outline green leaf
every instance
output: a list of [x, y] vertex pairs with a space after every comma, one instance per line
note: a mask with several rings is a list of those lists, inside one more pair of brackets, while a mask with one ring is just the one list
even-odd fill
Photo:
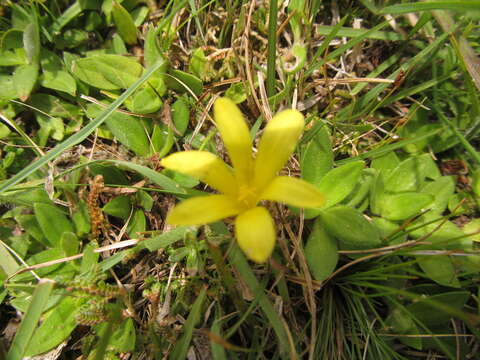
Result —
[[[115, 112], [105, 121], [108, 128], [120, 143], [140, 156], [148, 156], [150, 153], [150, 143], [147, 135], [147, 131], [141, 119], [123, 113]], [[103, 110], [98, 105], [90, 104], [87, 108], [88, 114], [92, 117], [98, 116], [98, 114]]]
[[338, 206], [322, 211], [320, 217], [328, 233], [336, 238], [339, 242], [340, 247], [347, 250], [366, 249], [376, 248], [382, 246], [382, 242], [379, 231], [374, 224], [367, 220], [361, 213], [354, 209], [346, 206]]
[[415, 192], [407, 192], [403, 193], [390, 195], [384, 195], [382, 198], [379, 213], [380, 211], [381, 216], [393, 221], [404, 220], [416, 215], [422, 211], [422, 209], [426, 209], [434, 200], [434, 196], [430, 194], [419, 193]]
[[167, 87], [173, 90], [180, 92], [189, 92], [194, 94], [198, 96], [202, 94], [203, 88], [203, 84], [201, 80], [197, 77], [191, 74], [179, 70], [171, 69], [170, 68], [169, 73], [170, 76], [166, 76], [165, 80]]
[[165, 74], [167, 71], [169, 65], [168, 60], [164, 53], [160, 51], [159, 47], [157, 43], [157, 30], [151, 25], [148, 30], [145, 40], [144, 45], [144, 60], [145, 66], [149, 67], [158, 62], [162, 63], [159, 69], [155, 72], [155, 76], [162, 78], [165, 78]]
[[[396, 307], [390, 314], [387, 319], [386, 322], [391, 329], [393, 333], [398, 334], [404, 334], [411, 335], [421, 333], [411, 316], [404, 308], [400, 307]], [[422, 350], [423, 346], [422, 337], [407, 337], [399, 336], [398, 338], [401, 342], [418, 350]]]
[[34, 292], [27, 310], [20, 325], [17, 330], [8, 353], [7, 356], [7, 360], [22, 360], [31, 340], [38, 322], [53, 289], [54, 283], [52, 280], [46, 279], [39, 280], [39, 282]]
[[121, 218], [126, 219], [130, 216], [131, 208], [131, 204], [129, 196], [118, 196], [107, 203], [102, 209], [102, 211], [109, 215]]
[[202, 48], [201, 47], [194, 50], [193, 50], [188, 69], [190, 73], [192, 73], [198, 77], [198, 78], [203, 79], [205, 78], [206, 68], [208, 61]]
[[376, 158], [372, 159], [371, 167], [379, 171], [380, 172], [382, 172], [383, 176], [388, 176], [400, 163], [400, 161], [398, 157], [393, 150], [389, 152]]
[[[326, 195], [326, 201], [322, 208], [325, 209], [337, 204], [346, 198], [354, 189], [361, 175], [362, 170], [364, 166], [364, 162], [362, 161], [355, 162], [343, 165], [328, 172], [319, 182], [318, 188], [322, 193]], [[305, 209], [305, 218], [309, 219], [319, 215], [321, 211], [320, 209]]]
[[190, 119], [190, 110], [187, 101], [183, 97], [179, 97], [171, 106], [171, 112], [172, 120], [177, 131], [183, 136], [188, 126]]
[[430, 154], [425, 154], [423, 155], [409, 158], [403, 161], [394, 169], [392, 171], [385, 181], [385, 190], [392, 192], [419, 191], [426, 176], [426, 169], [429, 165], [428, 158], [430, 158]]
[[429, 207], [434, 214], [440, 214], [444, 212], [448, 205], [449, 198], [454, 194], [456, 184], [454, 178], [451, 176], [443, 176], [432, 182], [426, 184], [421, 191], [421, 193], [429, 194], [435, 197]]
[[79, 252], [80, 244], [78, 237], [72, 232], [64, 232], [61, 237], [60, 242], [61, 249], [62, 249], [66, 257], [71, 256], [72, 256], [78, 253]]
[[146, 219], [143, 210], [137, 209], [133, 214], [128, 225], [127, 230], [128, 235], [132, 238], [136, 238], [140, 236], [138, 233], [140, 233], [145, 232], [146, 228]]
[[474, 193], [475, 193], [477, 197], [480, 197], [480, 168], [474, 171], [472, 177], [472, 189]]
[[90, 57], [78, 59], [73, 62], [71, 72], [81, 80], [90, 85], [97, 88], [107, 90], [116, 90], [128, 88], [142, 75], [143, 68], [135, 59], [123, 56], [110, 54], [103, 54]]
[[27, 60], [25, 50], [22, 48], [17, 48], [10, 50], [6, 50], [0, 51], [0, 66], [10, 66], [25, 65], [27, 64]]
[[67, 339], [76, 326], [76, 316], [78, 313], [82, 304], [86, 301], [86, 298], [66, 297], [47, 314], [40, 327], [35, 331], [26, 351], [26, 356], [34, 356], [50, 350], [54, 348]]
[[136, 334], [134, 324], [132, 318], [128, 318], [122, 322], [118, 328], [114, 331], [113, 335], [110, 339], [109, 343], [109, 347], [113, 348], [115, 351], [123, 353], [130, 352], [134, 350], [136, 341]]
[[88, 124], [69, 138], [56, 146], [38, 160], [27, 166], [16, 174], [0, 184], [0, 194], [11, 188], [11, 187], [24, 179], [34, 172], [42, 167], [68, 149], [84, 140], [91, 133], [103, 123], [128, 97], [146, 81], [151, 77], [154, 72], [163, 64], [160, 63], [155, 64], [149, 69], [116, 100], [95, 119]]
[[113, 1], [113, 6], [112, 13], [114, 22], [120, 35], [125, 42], [130, 45], [133, 45], [137, 43], [137, 30], [132, 18], [129, 12], [121, 5], [115, 1]]
[[62, 236], [64, 232], [75, 232], [72, 224], [64, 213], [55, 206], [47, 204], [41, 203], [36, 203], [34, 206], [34, 210], [36, 218], [45, 236], [52, 246], [56, 247], [60, 245], [60, 241]]
[[0, 258], [2, 259], [0, 263], [0, 268], [4, 271], [7, 276], [10, 276], [14, 274], [19, 268], [19, 266], [16, 261], [11, 254], [3, 244], [4, 243], [0, 242]]
[[411, 313], [414, 318], [426, 326], [431, 327], [442, 325], [445, 325], [451, 321], [452, 315], [439, 309], [433, 312], [431, 302], [434, 301], [460, 312], [471, 295], [468, 291], [451, 291], [443, 293], [432, 295], [428, 297], [424, 296], [417, 301], [407, 306], [406, 310]]
[[29, 64], [33, 64], [38, 65], [40, 57], [40, 48], [41, 48], [39, 32], [38, 27], [36, 20], [29, 24], [28, 24], [24, 31], [23, 36], [23, 40], [25, 52]]
[[305, 256], [310, 269], [315, 279], [319, 281], [322, 281], [332, 274], [338, 262], [338, 250], [337, 241], [326, 232], [323, 225], [318, 218], [315, 223], [312, 231], [305, 245]]
[[68, 72], [64, 71], [52, 71], [44, 70], [42, 75], [40, 78], [40, 83], [43, 87], [55, 90], [62, 91], [74, 96], [76, 92], [76, 81]]
[[459, 288], [461, 286], [459, 281], [457, 277], [455, 268], [449, 256], [445, 255], [433, 255], [429, 256], [416, 256], [416, 258], [420, 267], [425, 273], [427, 277], [441, 285]]
[[156, 91], [151, 87], [147, 86], [138, 90], [134, 95], [125, 102], [126, 107], [131, 111], [140, 114], [148, 114], [156, 112], [160, 109], [163, 103], [159, 97]]
[[31, 64], [29, 65], [22, 65], [17, 67], [13, 75], [12, 81], [17, 95], [22, 101], [26, 101], [30, 95], [37, 81], [38, 76], [39, 68], [37, 64]]
[[317, 185], [319, 185], [322, 178], [330, 171], [333, 166], [333, 157], [332, 146], [329, 133], [326, 126], [322, 124], [311, 141], [307, 143], [302, 153], [302, 156], [300, 162], [300, 166], [302, 178], [311, 183]]

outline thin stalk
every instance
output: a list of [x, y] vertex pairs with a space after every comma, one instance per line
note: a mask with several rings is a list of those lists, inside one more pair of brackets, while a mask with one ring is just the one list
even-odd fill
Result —
[[276, 52], [276, 37], [277, 23], [278, 5], [277, 0], [271, 0], [270, 3], [269, 15], [268, 36], [267, 68], [267, 93], [268, 97], [272, 97], [275, 93], [275, 74]]

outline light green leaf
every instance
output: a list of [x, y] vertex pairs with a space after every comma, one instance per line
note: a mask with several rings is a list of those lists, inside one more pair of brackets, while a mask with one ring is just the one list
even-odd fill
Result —
[[315, 223], [312, 231], [305, 245], [305, 256], [310, 269], [314, 277], [318, 281], [322, 281], [332, 274], [338, 262], [338, 250], [337, 241], [326, 232], [323, 225], [318, 218]]
[[12, 81], [17, 95], [22, 101], [26, 101], [30, 95], [37, 81], [38, 76], [39, 68], [37, 64], [31, 64], [29, 65], [22, 65], [17, 67], [13, 75]]
[[180, 135], [184, 135], [189, 123], [190, 119], [190, 112], [189, 107], [187, 101], [183, 97], [179, 97], [171, 106], [171, 114], [174, 125], [176, 129], [180, 134]]
[[22, 360], [28, 347], [33, 335], [40, 317], [53, 289], [54, 283], [52, 280], [42, 279], [38, 284], [34, 292], [27, 310], [11, 344], [7, 357], [8, 360]]
[[112, 12], [114, 22], [120, 35], [125, 42], [130, 45], [133, 45], [137, 43], [137, 30], [132, 18], [129, 12], [121, 5], [115, 1], [113, 1], [113, 5]]
[[166, 76], [165, 80], [167, 87], [175, 91], [192, 93], [198, 96], [202, 93], [203, 89], [203, 83], [199, 78], [194, 75], [178, 70], [170, 69], [169, 74], [171, 76]]
[[433, 202], [434, 198], [433, 195], [414, 192], [406, 192], [404, 193], [389, 195], [384, 195], [381, 201], [380, 214], [387, 219], [396, 221], [400, 220], [404, 220], [414, 216], [421, 212], [422, 210], [427, 208]]
[[453, 194], [456, 186], [454, 178], [450, 176], [443, 176], [432, 182], [426, 184], [421, 191], [421, 193], [428, 194], [434, 196], [434, 200], [429, 206], [432, 212], [436, 214], [440, 214], [444, 212], [448, 205], [448, 201]]
[[102, 209], [102, 211], [109, 215], [110, 215], [124, 219], [126, 219], [129, 217], [131, 210], [131, 204], [129, 196], [118, 196], [108, 202]]
[[418, 263], [421, 268], [425, 273], [427, 277], [441, 285], [445, 286], [456, 287], [460, 287], [460, 283], [457, 277], [456, 273], [455, 268], [449, 256], [445, 255], [434, 255], [430, 256], [416, 256]]
[[[364, 166], [364, 162], [362, 161], [355, 162], [343, 165], [328, 172], [319, 182], [318, 188], [326, 197], [326, 201], [322, 208], [325, 209], [337, 204], [346, 198], [352, 191], [355, 187], [361, 175], [362, 170]], [[305, 209], [305, 218], [309, 219], [319, 215], [321, 210], [319, 209]]]
[[26, 356], [34, 356], [48, 351], [52, 349], [68, 338], [68, 337], [75, 328], [77, 323], [75, 318], [79, 311], [81, 306], [86, 300], [86, 298], [65, 297], [64, 299], [47, 314], [40, 327], [35, 331], [26, 351]]
[[64, 232], [75, 232], [72, 224], [64, 213], [55, 206], [47, 204], [41, 203], [36, 203], [34, 206], [34, 210], [36, 218], [45, 236], [52, 246], [59, 246], [61, 238]]
[[366, 249], [376, 248], [382, 246], [382, 242], [379, 231], [374, 224], [367, 220], [361, 213], [354, 209], [346, 206], [338, 206], [322, 211], [320, 217], [328, 233], [336, 238], [339, 242], [340, 247], [347, 250]]
[[140, 236], [138, 233], [140, 233], [145, 232], [146, 228], [146, 219], [143, 210], [137, 209], [133, 214], [128, 225], [127, 230], [128, 235], [132, 238], [136, 238]]
[[110, 54], [103, 54], [76, 60], [72, 63], [72, 73], [80, 79], [91, 86], [106, 90], [115, 90], [128, 88], [142, 75], [143, 68], [135, 59], [123, 56]]
[[333, 165], [333, 157], [332, 146], [329, 133], [325, 125], [321, 125], [311, 141], [307, 143], [307, 144], [302, 152], [300, 163], [300, 167], [303, 179], [315, 185], [319, 185], [321, 180], [331, 169]]
[[62, 91], [74, 96], [76, 92], [76, 81], [68, 72], [64, 71], [45, 71], [45, 69], [40, 79], [40, 83], [43, 87], [55, 90]]

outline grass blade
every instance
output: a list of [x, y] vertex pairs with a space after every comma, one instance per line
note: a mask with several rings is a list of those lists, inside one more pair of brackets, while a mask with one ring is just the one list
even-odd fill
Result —
[[195, 325], [199, 320], [202, 313], [202, 305], [206, 298], [206, 288], [204, 287], [201, 291], [194, 303], [187, 319], [184, 326], [184, 333], [180, 340], [176, 344], [169, 358], [173, 360], [181, 359], [185, 359], [187, 356], [189, 346], [192, 339], [194, 329]]
[[59, 144], [47, 153], [43, 157], [21, 170], [14, 176], [0, 184], [0, 193], [2, 193], [48, 163], [50, 161], [54, 159], [66, 150], [79, 143], [85, 139], [113, 113], [116, 109], [158, 69], [163, 65], [163, 62], [158, 62], [149, 69], [130, 87], [95, 119], [89, 123], [78, 132]]
[[276, 52], [276, 41], [277, 19], [278, 7], [277, 0], [271, 0], [270, 3], [269, 19], [268, 32], [268, 43], [267, 66], [267, 96], [270, 97], [275, 94], [275, 74]]
[[473, 11], [478, 12], [480, 8], [480, 1], [469, 0], [471, 1], [439, 1], [419, 2], [402, 4], [398, 4], [386, 7], [379, 11], [379, 14], [401, 14], [415, 12], [435, 10], [440, 10], [467, 11]]
[[229, 254], [229, 258], [231, 263], [238, 271], [241, 275], [243, 279], [257, 297], [257, 301], [265, 314], [278, 338], [281, 349], [284, 354], [289, 353], [289, 359], [297, 359], [298, 357], [293, 347], [288, 348], [288, 341], [289, 337], [283, 321], [275, 310], [272, 304], [266, 296], [261, 286], [250, 267], [246, 259], [237, 246], [234, 246]]
[[7, 356], [7, 360], [21, 360], [25, 352], [45, 306], [52, 290], [54, 285], [54, 281], [47, 279], [41, 279], [34, 292], [30, 303], [24, 317], [14, 338]]

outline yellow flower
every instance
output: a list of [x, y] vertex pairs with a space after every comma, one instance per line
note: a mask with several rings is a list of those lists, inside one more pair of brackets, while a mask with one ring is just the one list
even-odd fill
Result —
[[324, 202], [324, 197], [314, 186], [300, 179], [277, 175], [294, 150], [304, 127], [303, 115], [295, 110], [286, 110], [277, 114], [268, 122], [258, 146], [258, 150], [255, 160], [252, 155], [252, 141], [248, 127], [238, 107], [228, 98], [219, 98], [214, 105], [214, 119], [229, 155], [233, 168], [230, 167], [214, 154], [204, 151], [188, 151], [175, 153], [163, 159], [161, 163], [164, 167], [194, 177], [222, 193], [187, 199], [176, 206], [169, 214], [166, 221], [172, 225], [197, 225], [211, 223], [227, 217], [235, 216], [235, 231], [238, 244], [250, 259], [259, 263], [267, 260], [274, 248], [276, 235], [273, 219], [265, 207], [257, 206], [260, 201], [267, 200], [282, 202], [298, 207], [320, 207]]

